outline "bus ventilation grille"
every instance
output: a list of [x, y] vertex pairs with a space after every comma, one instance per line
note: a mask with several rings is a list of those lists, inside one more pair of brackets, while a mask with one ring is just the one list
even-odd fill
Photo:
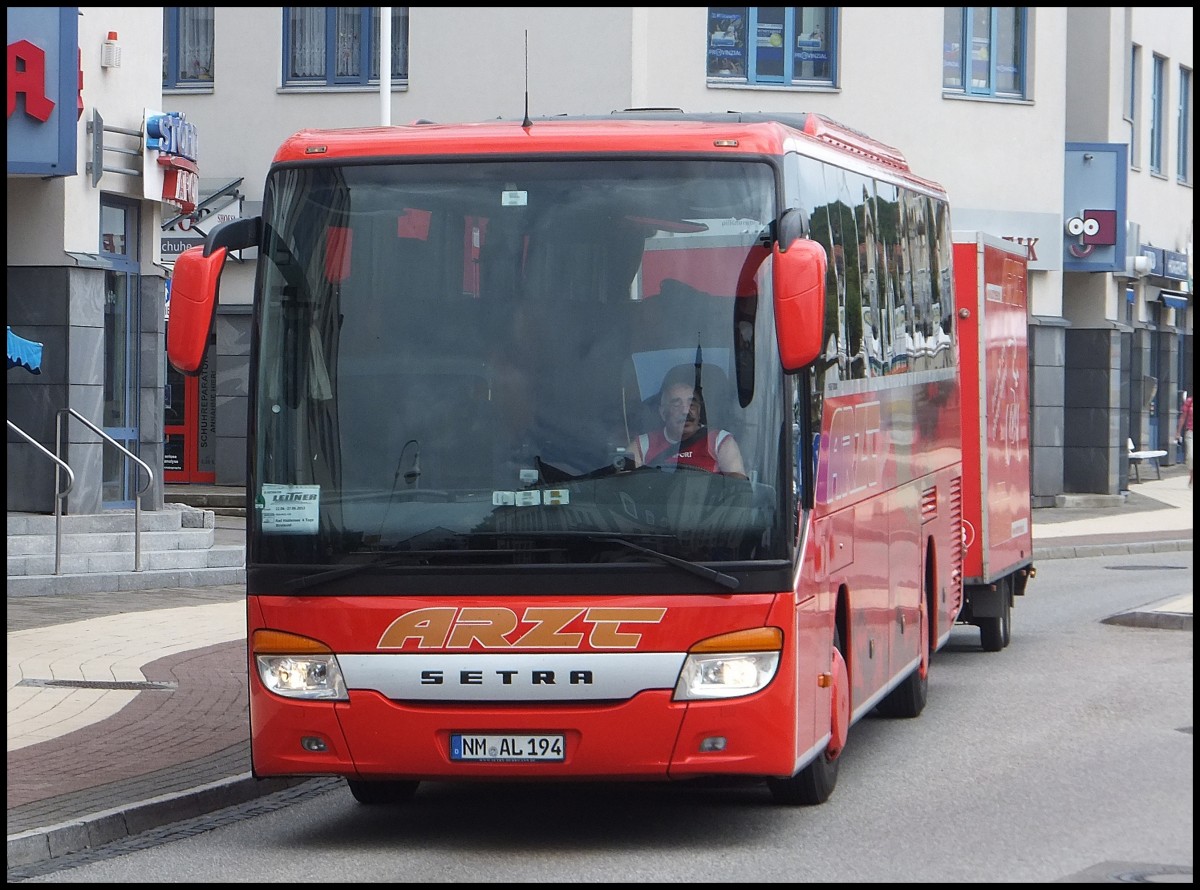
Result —
[[963, 524], [962, 477], [956, 477], [952, 480], [950, 495], [951, 519], [951, 528], [958, 539], [950, 551], [953, 555], [953, 560], [951, 568], [952, 589], [951, 594], [955, 602], [955, 608], [961, 608], [962, 598], [962, 587], [965, 541]]
[[923, 524], [932, 520], [937, 517], [937, 487], [931, 487], [922, 492], [920, 509], [921, 513], [921, 520]]

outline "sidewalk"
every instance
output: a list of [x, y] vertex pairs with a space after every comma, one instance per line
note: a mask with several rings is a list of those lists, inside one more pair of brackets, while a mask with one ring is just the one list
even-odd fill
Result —
[[[256, 780], [250, 776], [244, 646], [244, 588], [236, 585], [47, 597], [9, 598], [7, 611], [8, 693], [7, 851], [10, 882], [24, 866], [35, 872], [37, 863], [311, 782], [330, 780]], [[1161, 480], [1145, 479], [1116, 506], [1070, 506], [1034, 510], [1034, 560], [1193, 549], [1192, 493], [1182, 467], [1163, 468]], [[1192, 598], [1190, 594], [1120, 618], [1123, 624], [1192, 629]], [[218, 537], [234, 541], [244, 533], [244, 518], [218, 516]]]

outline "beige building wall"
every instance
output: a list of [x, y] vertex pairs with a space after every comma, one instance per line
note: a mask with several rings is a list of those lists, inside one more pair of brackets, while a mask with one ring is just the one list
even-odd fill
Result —
[[[411, 8], [409, 86], [394, 91], [390, 108], [393, 125], [421, 118], [448, 122], [523, 115], [525, 107], [525, 43], [528, 36], [528, 100], [532, 116], [605, 112], [630, 107], [661, 106], [696, 111], [816, 112], [834, 117], [904, 151], [915, 170], [947, 186], [960, 228], [985, 228], [1007, 236], [1041, 238], [1040, 249], [1048, 258], [1061, 255], [1062, 150], [1065, 139], [1066, 7], [1037, 8], [1034, 13], [1032, 102], [995, 102], [942, 97], [941, 85], [942, 8], [841, 8], [840, 89], [803, 89], [708, 85], [705, 75], [707, 7], [557, 8]], [[293, 131], [307, 127], [371, 126], [380, 122], [379, 96], [373, 91], [280, 91], [281, 12], [270, 7], [216, 8], [217, 77], [212, 95], [171, 93], [164, 100], [196, 123], [202, 135], [202, 175], [212, 181], [246, 177], [241, 189], [250, 202], [261, 200], [262, 180], [277, 145]], [[1060, 263], [1048, 263], [1034, 275], [1034, 311], [1056, 315], [1061, 309]], [[249, 276], [242, 270], [243, 285], [230, 288], [229, 299], [248, 300]], [[996, 219], [1009, 223], [1012, 231], [997, 231]]]
[[[1190, 354], [1191, 309], [1157, 316], [1156, 287], [1110, 274], [1063, 273], [1064, 144], [1077, 141], [1131, 142], [1136, 162], [1128, 172], [1127, 210], [1144, 243], [1191, 255], [1192, 186], [1177, 183], [1178, 70], [1192, 66], [1192, 9], [1168, 7], [1030, 7], [1029, 99], [1020, 101], [965, 98], [942, 93], [943, 7], [840, 7], [839, 79], [836, 87], [789, 88], [712, 84], [705, 78], [707, 7], [411, 7], [409, 11], [409, 79], [391, 91], [387, 117], [397, 126], [420, 118], [448, 122], [524, 115], [591, 114], [632, 107], [679, 107], [686, 111], [813, 112], [828, 115], [902, 150], [917, 173], [939, 181], [950, 194], [954, 229], [983, 231], [1036, 244], [1029, 289], [1031, 314], [1039, 322], [1037, 361], [1042, 374], [1062, 373], [1064, 332], [1078, 327], [1109, 330], [1126, 324], [1126, 288], [1133, 286], [1137, 299], [1131, 322], [1146, 328], [1155, 316], [1184, 331], [1176, 355]], [[282, 7], [215, 7], [215, 85], [206, 91], [161, 91], [162, 8], [81, 7], [80, 38], [85, 118], [97, 109], [110, 126], [139, 130], [145, 107], [182, 112], [198, 130], [200, 177], [210, 188], [239, 180], [246, 216], [259, 212], [266, 172], [281, 141], [300, 128], [373, 127], [383, 119], [379, 89], [282, 89]], [[89, 142], [81, 119], [79, 175], [55, 183], [9, 178], [9, 264], [61, 266], [64, 251], [86, 253], [96, 249], [99, 192], [141, 197], [139, 178], [105, 173], [97, 190], [85, 172]], [[253, 262], [230, 263], [221, 288], [223, 311], [241, 315], [218, 329], [222, 366], [236, 369], [219, 385], [227, 402], [221, 428], [238, 438], [246, 386], [246, 322], [253, 281]], [[1168, 59], [1163, 175], [1149, 173], [1150, 62], [1155, 51]], [[1036, 411], [1042, 446], [1049, 455], [1063, 443], [1061, 396], [1049, 395]], [[162, 205], [143, 200], [144, 275], [159, 275], [156, 232]], [[1133, 125], [1126, 114], [1129, 40], [1144, 46]], [[108, 31], [119, 32], [122, 67], [100, 69], [101, 44]], [[1037, 394], [1066, 391], [1066, 382], [1038, 385]], [[1045, 491], [1061, 486], [1053, 474], [1038, 482]], [[1156, 333], [1135, 330], [1135, 350]], [[244, 461], [237, 447], [230, 448], [231, 467]]]

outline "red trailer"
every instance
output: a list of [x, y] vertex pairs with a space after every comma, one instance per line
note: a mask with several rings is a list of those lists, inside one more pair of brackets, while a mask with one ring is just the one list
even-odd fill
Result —
[[1030, 444], [1027, 331], [1027, 249], [1014, 243], [978, 232], [954, 232], [954, 268], [962, 407], [963, 465], [964, 603], [958, 621], [980, 627], [982, 648], [996, 652], [1009, 644], [1011, 633], [1011, 612], [1015, 596], [1024, 595], [1027, 580], [1034, 575], [1030, 486]]

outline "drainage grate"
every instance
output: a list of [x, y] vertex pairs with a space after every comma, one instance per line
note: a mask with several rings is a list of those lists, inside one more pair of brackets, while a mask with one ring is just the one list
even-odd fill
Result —
[[26, 679], [21, 680], [17, 685], [22, 686], [65, 688], [145, 691], [174, 691], [178, 686], [177, 682], [170, 681], [105, 681]]

